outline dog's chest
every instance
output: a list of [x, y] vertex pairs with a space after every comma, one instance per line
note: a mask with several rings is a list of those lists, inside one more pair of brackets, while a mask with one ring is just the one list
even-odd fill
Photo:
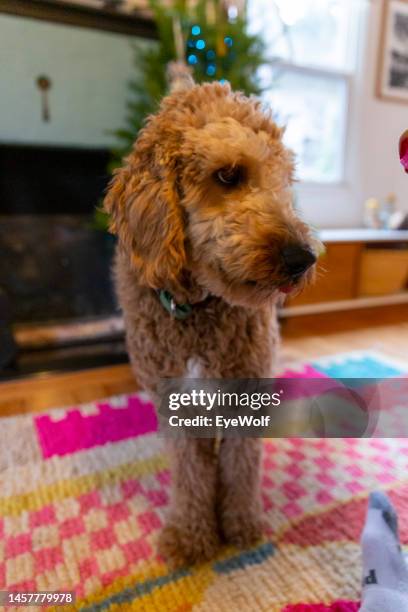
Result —
[[173, 321], [172, 330], [174, 334], [171, 341], [175, 353], [184, 362], [183, 375], [189, 378], [216, 377], [262, 377], [271, 375], [271, 368], [277, 336], [277, 329], [274, 324], [273, 311], [249, 312], [244, 309], [232, 308], [227, 311], [210, 311], [208, 314], [204, 312], [187, 324]]

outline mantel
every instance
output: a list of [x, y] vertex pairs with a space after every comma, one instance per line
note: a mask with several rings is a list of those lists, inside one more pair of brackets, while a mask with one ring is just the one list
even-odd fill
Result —
[[157, 30], [151, 18], [145, 13], [141, 11], [136, 11], [129, 13], [104, 6], [102, 2], [100, 8], [63, 0], [0, 0], [0, 14], [4, 13], [17, 16], [59, 23], [66, 25], [102, 30], [152, 39], [157, 39]]

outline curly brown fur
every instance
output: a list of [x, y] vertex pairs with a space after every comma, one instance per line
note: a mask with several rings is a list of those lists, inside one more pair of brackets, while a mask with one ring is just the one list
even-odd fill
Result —
[[[262, 109], [259, 102], [231, 91], [228, 85], [212, 83], [171, 94], [162, 101], [158, 114], [149, 118], [124, 166], [116, 172], [105, 201], [105, 207], [112, 219], [111, 230], [118, 235], [119, 244], [115, 268], [117, 291], [124, 314], [129, 355], [137, 379], [143, 388], [155, 393], [161, 377], [183, 377], [192, 359], [200, 365], [200, 376], [214, 378], [259, 378], [273, 376], [278, 338], [276, 304], [283, 288], [299, 289], [312, 277], [312, 269], [295, 279], [289, 276], [282, 260], [282, 249], [296, 243], [313, 250], [316, 244], [307, 227], [292, 210], [293, 159], [282, 143], [282, 132]], [[161, 537], [161, 552], [175, 564], [209, 559], [216, 551], [220, 537], [240, 546], [251, 545], [261, 534], [260, 469], [261, 441], [250, 439], [224, 439], [217, 454], [212, 440], [186, 440], [174, 446], [171, 451], [173, 480], [172, 499], [168, 520]], [[182, 321], [172, 319], [159, 302], [154, 289], [167, 289], [179, 303], [207, 301], [194, 307], [190, 317]], [[232, 186], [224, 184], [217, 173], [220, 169], [234, 176], [238, 178]]]

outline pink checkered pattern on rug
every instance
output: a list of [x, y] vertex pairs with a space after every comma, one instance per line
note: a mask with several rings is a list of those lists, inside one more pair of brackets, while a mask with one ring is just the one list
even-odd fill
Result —
[[[78, 598], [99, 592], [118, 578], [140, 573], [149, 577], [157, 570], [157, 539], [169, 498], [170, 476], [159, 437], [145, 434], [156, 431], [157, 422], [153, 407], [143, 396], [133, 395], [38, 416], [30, 420], [30, 434], [35, 442], [35, 451], [32, 455], [38, 463], [32, 473], [45, 475], [47, 483], [27, 481], [24, 486], [35, 510], [25, 510], [20, 487], [16, 485], [16, 492], [8, 514], [0, 520], [0, 589], [41, 590], [76, 590]], [[265, 441], [262, 484], [262, 492], [267, 524], [267, 535], [276, 547], [276, 555], [285, 556], [285, 550], [299, 549], [304, 557], [315, 554], [319, 546], [337, 544], [341, 555], [348, 544], [357, 547], [369, 489], [388, 487], [400, 490], [403, 500], [407, 499], [407, 489], [402, 490], [401, 477], [408, 469], [408, 446], [405, 440], [382, 439], [342, 440], [281, 439]], [[284, 612], [355, 612], [357, 604], [349, 601], [338, 601], [330, 606], [304, 604], [287, 608]], [[287, 372], [286, 376], [315, 379], [332, 384], [332, 380], [309, 365], [300, 372]], [[401, 531], [403, 542], [408, 542], [408, 526], [402, 520]], [[325, 597], [310, 599], [299, 596], [299, 601], [324, 601]], [[10, 473], [9, 489], [13, 490], [14, 474]], [[19, 466], [27, 474], [32, 474], [28, 466]], [[334, 599], [342, 595], [333, 586]], [[128, 456], [129, 449], [133, 449], [133, 457]]]
[[125, 399], [125, 405], [118, 408], [107, 402], [93, 404], [95, 414], [83, 414], [80, 409], [69, 410], [62, 418], [54, 419], [52, 415], [42, 415], [35, 418], [35, 423], [42, 451], [45, 459], [56, 455], [61, 456], [96, 446], [140, 436], [157, 430], [157, 418], [153, 404], [149, 401], [145, 401], [138, 395], [131, 395]]
[[[0, 561], [0, 589], [21, 590], [32, 590], [75, 589], [78, 597], [82, 597], [87, 591], [109, 584], [117, 577], [124, 576], [137, 569], [140, 563], [155, 559], [155, 537], [162, 524], [161, 510], [168, 502], [169, 475], [165, 469], [142, 482], [134, 478], [123, 480], [118, 487], [92, 491], [74, 498], [68, 497], [53, 504], [47, 504], [39, 510], [6, 517], [0, 522], [5, 557]], [[72, 567], [72, 574], [67, 576], [65, 567]], [[115, 497], [114, 503], [108, 500]]]
[[[157, 560], [156, 539], [162, 523], [163, 511], [168, 502], [169, 470], [161, 470], [142, 478], [126, 478], [117, 483], [92, 490], [76, 497], [66, 497], [54, 503], [47, 503], [38, 510], [5, 517], [0, 523], [4, 549], [4, 558], [0, 563], [0, 588], [50, 590], [57, 588], [75, 589], [80, 596], [110, 583], [117, 577], [127, 575], [144, 563]], [[398, 480], [403, 464], [408, 470], [408, 452], [404, 444], [390, 452], [395, 440], [308, 440], [294, 439], [265, 442], [263, 485], [264, 506], [269, 524], [268, 533], [273, 537], [279, 526], [289, 525], [292, 519], [298, 520], [313, 508], [329, 506], [335, 501], [351, 499], [357, 492]], [[70, 576], [63, 572], [66, 566], [73, 568]], [[356, 457], [362, 456], [362, 467], [356, 465]], [[398, 457], [399, 465], [390, 459], [390, 455]]]

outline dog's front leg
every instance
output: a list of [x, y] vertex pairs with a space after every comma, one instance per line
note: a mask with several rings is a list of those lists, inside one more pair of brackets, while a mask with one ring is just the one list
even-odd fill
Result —
[[172, 484], [171, 501], [166, 524], [160, 535], [159, 551], [171, 565], [176, 566], [194, 563], [211, 559], [216, 553], [219, 542], [215, 510], [216, 494], [217, 460], [214, 439], [181, 439], [172, 442], [170, 451], [172, 474]]
[[262, 445], [262, 440], [253, 438], [224, 438], [220, 444], [217, 493], [217, 504], [220, 526], [224, 537], [227, 542], [243, 548], [253, 545], [262, 535], [261, 473]]

